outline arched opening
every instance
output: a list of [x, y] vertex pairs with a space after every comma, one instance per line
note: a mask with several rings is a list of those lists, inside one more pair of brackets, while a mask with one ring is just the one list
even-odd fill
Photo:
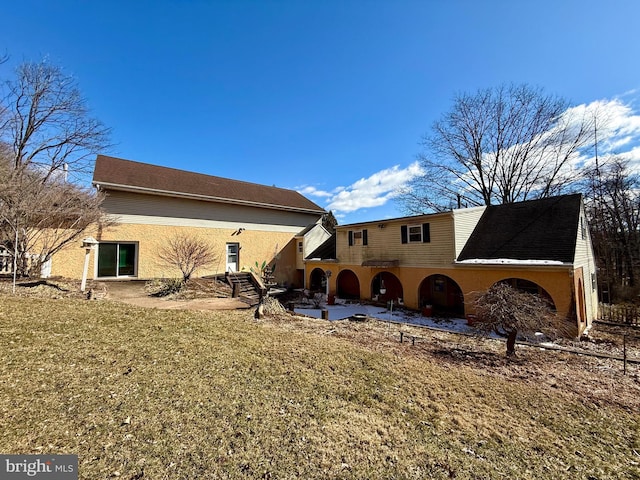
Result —
[[339, 272], [336, 281], [336, 290], [338, 298], [356, 300], [360, 299], [360, 290], [359, 279], [353, 271], [349, 270], [343, 270]]
[[524, 292], [535, 294], [548, 301], [551, 309], [555, 311], [556, 307], [554, 302], [550, 294], [542, 287], [534, 282], [525, 279], [517, 278], [509, 278], [501, 281], [502, 283], [506, 283], [512, 287]]
[[449, 277], [444, 275], [436, 274], [425, 278], [421, 283], [419, 289], [419, 295], [420, 307], [423, 308], [427, 305], [431, 305], [433, 314], [440, 316], [464, 316], [464, 297], [461, 289], [457, 283]]
[[404, 298], [402, 285], [399, 279], [393, 274], [389, 272], [379, 272], [372, 280], [372, 298], [379, 303], [386, 303], [392, 300], [396, 302]]
[[325, 293], [326, 289], [327, 282], [327, 278], [324, 270], [320, 268], [314, 268], [310, 275], [310, 280], [308, 288], [311, 292], [320, 292]]

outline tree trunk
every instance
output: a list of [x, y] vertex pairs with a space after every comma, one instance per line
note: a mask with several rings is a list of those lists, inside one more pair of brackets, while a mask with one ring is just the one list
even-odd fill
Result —
[[508, 331], [507, 344], [506, 342], [507, 348], [507, 353], [506, 351], [507, 356], [514, 356], [515, 354], [515, 345], [517, 334], [517, 330], [513, 329]]

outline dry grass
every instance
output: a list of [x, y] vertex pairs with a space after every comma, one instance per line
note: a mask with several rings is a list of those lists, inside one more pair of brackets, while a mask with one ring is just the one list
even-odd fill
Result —
[[108, 301], [54, 300], [0, 296], [0, 453], [66, 453], [79, 455], [80, 478], [171, 479], [220, 478], [518, 478], [556, 479], [595, 478], [640, 478], [640, 388], [637, 368], [624, 378], [617, 363], [521, 348], [516, 361], [505, 360], [502, 344], [441, 333], [420, 332], [424, 338], [415, 346], [397, 343], [397, 328], [380, 323], [325, 322], [280, 315], [256, 323], [252, 311], [198, 312], [140, 309]]

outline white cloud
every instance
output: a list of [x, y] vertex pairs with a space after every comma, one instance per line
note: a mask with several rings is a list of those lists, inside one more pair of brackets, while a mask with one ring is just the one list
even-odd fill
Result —
[[303, 195], [307, 196], [320, 197], [325, 197], [323, 198], [331, 197], [333, 194], [330, 192], [320, 190], [313, 186], [302, 186], [300, 187], [296, 187], [296, 190]]
[[[620, 98], [598, 100], [587, 104], [582, 104], [568, 109], [563, 115], [562, 119], [566, 126], [578, 125], [581, 120], [597, 116], [598, 153], [602, 156], [613, 154], [623, 155], [630, 161], [630, 165], [640, 171], [640, 114], [636, 113], [632, 105], [636, 92], [626, 92], [624, 101]], [[398, 165], [379, 171], [348, 186], [339, 186], [325, 190], [311, 185], [306, 185], [295, 188], [303, 195], [320, 199], [325, 203], [325, 209], [333, 211], [336, 218], [343, 218], [348, 214], [362, 209], [380, 207], [384, 205], [395, 197], [400, 189], [417, 176], [425, 174], [417, 161], [403, 169]], [[570, 170], [594, 161], [592, 145], [591, 143], [582, 150], [576, 153], [568, 166], [568, 175], [576, 174]]]
[[338, 214], [352, 212], [362, 209], [382, 206], [397, 195], [397, 191], [409, 181], [424, 172], [417, 161], [405, 168], [401, 168], [397, 165], [387, 169], [377, 172], [366, 178], [362, 178], [348, 187], [341, 187], [335, 190], [325, 208], [338, 212]]
[[617, 98], [609, 100], [605, 99], [581, 105], [569, 109], [566, 114], [570, 115], [575, 114], [576, 119], [582, 116], [595, 116], [597, 120], [596, 128], [598, 144], [598, 150], [603, 153], [624, 153], [625, 148], [634, 146], [640, 139], [640, 116], [634, 110], [631, 105]]
[[[632, 167], [640, 165], [640, 115], [635, 111], [630, 103], [625, 103], [619, 98], [594, 101], [588, 104], [579, 105], [567, 111], [567, 115], [575, 114], [578, 118], [583, 115], [596, 116], [597, 148], [598, 156], [604, 158], [610, 155], [619, 155], [628, 159]], [[595, 150], [591, 148], [583, 153], [576, 161], [574, 165], [592, 165], [595, 159]]]

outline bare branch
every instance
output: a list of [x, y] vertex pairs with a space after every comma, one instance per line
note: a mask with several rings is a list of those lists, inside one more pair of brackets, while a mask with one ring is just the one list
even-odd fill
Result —
[[172, 237], [160, 251], [159, 256], [162, 262], [167, 265], [173, 267], [177, 267], [181, 272], [185, 283], [189, 281], [194, 272], [198, 269], [217, 262], [218, 256], [207, 242], [196, 237], [184, 234], [179, 234]]
[[582, 117], [570, 109], [564, 100], [527, 85], [509, 85], [457, 96], [450, 111], [433, 124], [431, 134], [423, 139], [424, 152], [420, 157], [425, 174], [407, 186], [414, 194], [398, 197], [407, 210], [412, 211], [419, 197], [425, 198], [424, 203], [437, 211], [463, 197], [468, 205], [488, 205], [496, 203], [508, 203], [561, 193], [574, 178], [572, 163], [580, 151], [591, 144], [594, 137], [593, 118], [583, 112]]
[[73, 78], [65, 73], [59, 68], [43, 61], [39, 63], [24, 63], [17, 68], [15, 80], [5, 82], [5, 93], [3, 101], [3, 117], [0, 126], [0, 141], [12, 147], [12, 162], [15, 168], [26, 168], [37, 169], [43, 173], [43, 180], [47, 181], [49, 177], [62, 171], [65, 165], [78, 177], [91, 173], [93, 158], [110, 146], [109, 140], [110, 130], [98, 120], [90, 116], [90, 112]]
[[474, 302], [476, 314], [479, 320], [474, 325], [479, 331], [496, 333], [508, 337], [507, 346], [507, 355], [514, 355], [515, 341], [518, 333], [531, 334], [542, 332], [553, 338], [559, 334], [566, 335], [569, 331], [568, 324], [557, 317], [550, 307], [549, 301], [541, 296], [519, 290], [502, 281], [495, 284], [482, 294], [478, 296]]

